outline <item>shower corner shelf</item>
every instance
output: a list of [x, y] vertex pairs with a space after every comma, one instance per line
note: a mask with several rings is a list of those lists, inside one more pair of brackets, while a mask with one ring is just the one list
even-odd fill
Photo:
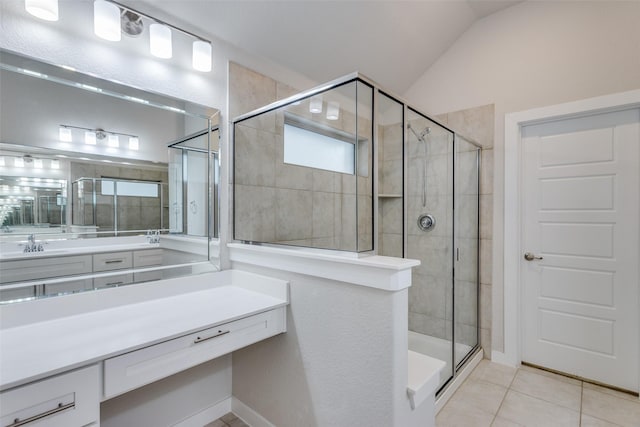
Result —
[[395, 198], [401, 198], [403, 197], [402, 194], [398, 194], [380, 193], [382, 194], [378, 194], [378, 198], [384, 199]]

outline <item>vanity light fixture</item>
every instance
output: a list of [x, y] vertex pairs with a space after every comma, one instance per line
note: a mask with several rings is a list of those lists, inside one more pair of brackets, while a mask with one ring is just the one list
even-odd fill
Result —
[[109, 41], [121, 41], [120, 11], [120, 8], [115, 4], [105, 0], [94, 0], [94, 33], [99, 37]]
[[155, 56], [164, 59], [168, 59], [172, 57], [172, 35], [171, 30], [168, 26], [158, 23], [150, 24], [149, 30], [150, 38], [150, 53]]
[[58, 0], [25, 0], [25, 8], [27, 12], [36, 17], [44, 20], [51, 21], [58, 21], [59, 17], [58, 10]]
[[51, 169], [60, 169], [60, 161], [56, 159], [52, 159], [50, 165], [51, 165]]
[[21, 157], [15, 157], [14, 160], [14, 166], [17, 167], [24, 167], [24, 159]]
[[108, 137], [108, 146], [114, 148], [118, 148], [119, 146], [119, 136], [116, 134], [109, 134]]
[[340, 105], [337, 101], [332, 101], [328, 103], [327, 111], [327, 115], [326, 116], [327, 120], [331, 120], [334, 121], [339, 119], [339, 113]]
[[90, 145], [97, 145], [97, 139], [96, 132], [91, 130], [87, 130], [84, 134], [84, 138], [85, 144]]
[[139, 138], [137, 137], [129, 137], [129, 149], [132, 150], [139, 150]]
[[316, 95], [312, 97], [311, 96], [309, 111], [312, 113], [322, 113], [323, 106], [322, 95]]
[[59, 128], [59, 140], [62, 142], [72, 142], [72, 133], [70, 128], [61, 125]]
[[0, 167], [4, 167], [6, 163], [5, 162], [5, 158], [4, 156], [0, 156]]
[[[120, 137], [129, 137], [129, 150], [138, 150], [139, 142], [138, 136], [125, 133], [112, 131], [99, 128], [94, 129], [64, 124], [59, 125], [60, 140], [66, 142], [71, 142], [73, 138], [72, 134], [74, 130], [84, 132], [84, 142], [88, 145], [98, 145], [100, 141], [106, 140], [106, 145], [111, 148], [120, 148]], [[58, 162], [58, 169], [59, 167], [59, 161], [55, 160]], [[135, 142], [131, 143], [133, 139]]]
[[194, 40], [192, 47], [192, 64], [193, 68], [199, 71], [204, 72], [210, 72], [212, 68], [212, 62], [211, 58], [212, 54], [212, 50], [211, 43], [207, 41], [201, 40]]
[[172, 58], [172, 32], [176, 31], [195, 39], [192, 43], [192, 65], [195, 70], [205, 72], [210, 72], [212, 68], [212, 47], [210, 41], [187, 31], [113, 0], [94, 0], [94, 30], [96, 35], [111, 41], [119, 41], [122, 33], [136, 38], [144, 31], [145, 23], [142, 18], [152, 22], [149, 26], [149, 49], [151, 54], [157, 57], [165, 59]]

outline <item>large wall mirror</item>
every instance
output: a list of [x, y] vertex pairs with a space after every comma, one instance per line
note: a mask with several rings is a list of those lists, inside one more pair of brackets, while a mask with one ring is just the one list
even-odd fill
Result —
[[6, 51], [0, 51], [0, 286], [0, 304], [23, 302], [32, 299], [114, 287], [218, 269], [218, 113], [215, 109], [160, 95], [80, 73], [66, 67], [47, 64]]

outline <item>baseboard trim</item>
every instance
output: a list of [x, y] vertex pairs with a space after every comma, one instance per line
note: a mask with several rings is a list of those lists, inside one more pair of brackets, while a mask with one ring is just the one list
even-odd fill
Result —
[[460, 386], [467, 378], [475, 368], [483, 359], [484, 353], [481, 348], [466, 364], [453, 381], [447, 388], [437, 399], [435, 403], [435, 410], [436, 416]]
[[232, 411], [232, 398], [229, 397], [193, 415], [192, 415], [176, 424], [172, 427], [201, 427], [216, 420], [226, 414]]
[[231, 410], [237, 417], [241, 419], [247, 424], [252, 427], [275, 427], [275, 425], [271, 423], [265, 418], [257, 412], [241, 401], [235, 397], [231, 397]]

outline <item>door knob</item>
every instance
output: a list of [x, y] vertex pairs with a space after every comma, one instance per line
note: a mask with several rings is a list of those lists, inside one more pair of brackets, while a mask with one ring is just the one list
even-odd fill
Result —
[[530, 252], [528, 252], [524, 254], [524, 259], [528, 261], [538, 260], [542, 260], [544, 258], [541, 256], [536, 256], [532, 253]]

